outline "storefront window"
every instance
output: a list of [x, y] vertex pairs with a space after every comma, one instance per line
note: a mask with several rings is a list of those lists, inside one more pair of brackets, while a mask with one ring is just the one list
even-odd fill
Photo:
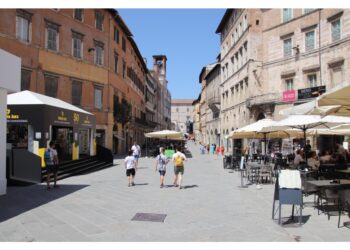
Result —
[[26, 124], [8, 124], [7, 127], [7, 143], [11, 144], [12, 146], [12, 148], [27, 148], [28, 146], [28, 125]]

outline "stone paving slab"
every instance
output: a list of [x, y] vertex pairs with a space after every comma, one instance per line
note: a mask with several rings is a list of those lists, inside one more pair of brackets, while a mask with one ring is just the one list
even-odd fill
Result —
[[[267, 184], [258, 190], [254, 184], [244, 189], [240, 188], [240, 173], [223, 169], [221, 156], [211, 155], [199, 155], [198, 145], [188, 144], [193, 156], [185, 163], [184, 190], [173, 187], [173, 167], [168, 164], [165, 182], [169, 187], [159, 188], [159, 174], [154, 171], [155, 160], [151, 158], [141, 158], [135, 181], [138, 185], [128, 188], [122, 159], [115, 160], [116, 166], [94, 173], [73, 177], [60, 181], [60, 188], [47, 191], [44, 184], [25, 187], [9, 187], [7, 195], [0, 197], [0, 241], [130, 241], [134, 242], [149, 241], [155, 242], [190, 241], [270, 242], [281, 241], [285, 242], [296, 241], [350, 241], [350, 230], [346, 228], [337, 228], [337, 216], [332, 216], [329, 221], [325, 215], [317, 215], [317, 210], [308, 204], [302, 212], [308, 219], [301, 227], [297, 223], [283, 226], [278, 225], [276, 220], [271, 220], [274, 185]], [[164, 223], [158, 223], [130, 220], [139, 212], [167, 214]], [[283, 206], [282, 213], [285, 220], [291, 215], [291, 206]], [[314, 197], [306, 197], [309, 203]], [[342, 220], [349, 220], [345, 215]]]

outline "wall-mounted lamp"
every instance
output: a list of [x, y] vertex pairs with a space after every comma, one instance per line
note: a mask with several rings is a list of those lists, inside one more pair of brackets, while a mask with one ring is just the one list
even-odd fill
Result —
[[96, 50], [94, 49], [96, 48], [89, 48], [88, 51], [89, 53]]
[[299, 54], [300, 52], [299, 45], [296, 46], [291, 49], [294, 49], [295, 50], [295, 54]]

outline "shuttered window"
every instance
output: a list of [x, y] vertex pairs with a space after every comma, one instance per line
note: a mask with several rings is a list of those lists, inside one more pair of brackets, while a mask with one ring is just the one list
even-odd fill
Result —
[[58, 81], [58, 77], [47, 75], [45, 75], [45, 95], [56, 98], [57, 97]]
[[286, 90], [289, 90], [287, 91], [293, 90], [293, 79], [287, 79], [285, 80], [286, 84]]
[[83, 9], [74, 9], [74, 19], [81, 21], [83, 20]]
[[292, 19], [292, 9], [288, 8], [284, 8], [283, 11], [283, 22], [286, 22]]
[[100, 87], [96, 87], [95, 85], [94, 94], [94, 105], [96, 109], [102, 109], [102, 88]]
[[283, 40], [284, 57], [287, 57], [292, 56], [292, 39], [290, 38]]
[[23, 69], [21, 71], [21, 91], [26, 90], [30, 90], [31, 75], [31, 71]]
[[17, 16], [16, 19], [16, 34], [18, 39], [25, 42], [29, 42], [30, 41], [29, 38], [30, 22], [29, 20], [19, 16]]
[[333, 42], [337, 41], [341, 39], [341, 26], [340, 19], [338, 19], [336, 20], [331, 23], [331, 27], [332, 41]]
[[82, 105], [81, 104], [82, 88], [82, 83], [81, 81], [73, 80], [72, 83], [72, 104], [78, 106]]
[[305, 51], [309, 51], [310, 50], [315, 49], [315, 31], [310, 31], [305, 34]]
[[316, 74], [311, 74], [313, 75], [308, 75], [307, 78], [308, 83], [309, 87], [316, 87], [317, 85], [317, 78]]

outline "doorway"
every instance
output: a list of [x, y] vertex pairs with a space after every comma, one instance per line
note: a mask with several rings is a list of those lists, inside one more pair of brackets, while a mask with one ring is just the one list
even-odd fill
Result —
[[63, 127], [53, 126], [52, 129], [52, 140], [55, 141], [55, 145], [57, 150], [58, 156], [59, 161], [61, 162], [68, 161], [72, 159], [72, 153], [73, 133], [73, 128], [69, 127]]
[[82, 156], [89, 156], [90, 146], [89, 133], [89, 129], [79, 129], [79, 155]]

